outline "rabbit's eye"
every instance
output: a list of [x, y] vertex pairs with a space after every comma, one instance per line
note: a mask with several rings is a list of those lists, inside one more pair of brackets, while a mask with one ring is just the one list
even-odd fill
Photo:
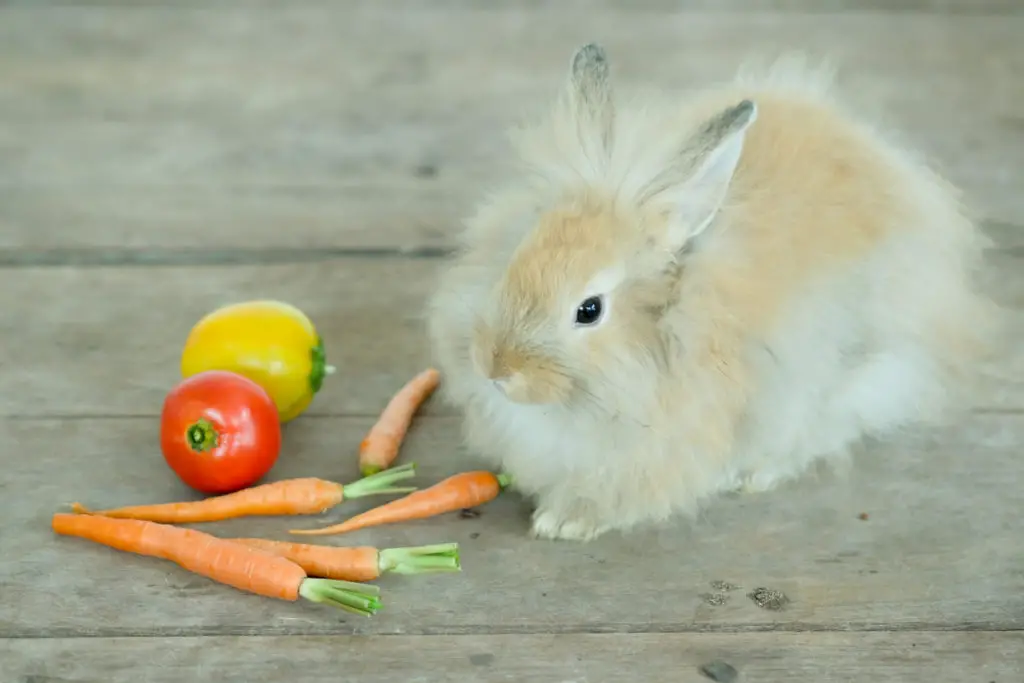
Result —
[[603, 309], [601, 297], [595, 296], [585, 299], [578, 307], [576, 313], [576, 325], [592, 325], [600, 319]]

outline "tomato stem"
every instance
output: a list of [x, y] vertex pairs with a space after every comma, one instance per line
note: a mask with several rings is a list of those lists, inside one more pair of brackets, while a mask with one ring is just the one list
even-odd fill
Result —
[[322, 387], [323, 383], [326, 376], [334, 373], [335, 368], [326, 364], [326, 351], [322, 339], [318, 337], [317, 343], [311, 350], [312, 369], [309, 378], [310, 387], [315, 395]]
[[211, 423], [205, 419], [201, 418], [196, 422], [189, 426], [186, 432], [186, 439], [190, 447], [197, 452], [204, 452], [213, 448], [217, 447], [219, 440], [219, 434]]

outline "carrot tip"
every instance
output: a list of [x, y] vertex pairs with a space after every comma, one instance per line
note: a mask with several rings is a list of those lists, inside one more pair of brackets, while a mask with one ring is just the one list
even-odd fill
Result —
[[496, 475], [496, 477], [498, 484], [501, 489], [504, 489], [511, 485], [513, 481], [512, 475], [503, 472]]
[[75, 502], [70, 504], [71, 509], [74, 513], [79, 514], [93, 514], [91, 510], [78, 502]]

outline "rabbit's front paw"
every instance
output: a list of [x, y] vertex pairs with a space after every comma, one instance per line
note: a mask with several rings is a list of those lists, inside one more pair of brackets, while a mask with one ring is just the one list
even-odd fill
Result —
[[571, 505], [565, 508], [540, 507], [533, 513], [531, 533], [536, 538], [554, 540], [589, 541], [609, 530], [609, 526], [601, 522], [595, 515], [587, 513], [587, 505]]

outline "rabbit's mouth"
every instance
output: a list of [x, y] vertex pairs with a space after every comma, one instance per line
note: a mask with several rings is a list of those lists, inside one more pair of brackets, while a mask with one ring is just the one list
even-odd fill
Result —
[[574, 384], [570, 375], [557, 363], [547, 358], [517, 351], [509, 351], [500, 349], [489, 354], [490, 358], [488, 363], [475, 363], [478, 372], [498, 393], [511, 402], [526, 405], [557, 404], [566, 402], [571, 395]]

